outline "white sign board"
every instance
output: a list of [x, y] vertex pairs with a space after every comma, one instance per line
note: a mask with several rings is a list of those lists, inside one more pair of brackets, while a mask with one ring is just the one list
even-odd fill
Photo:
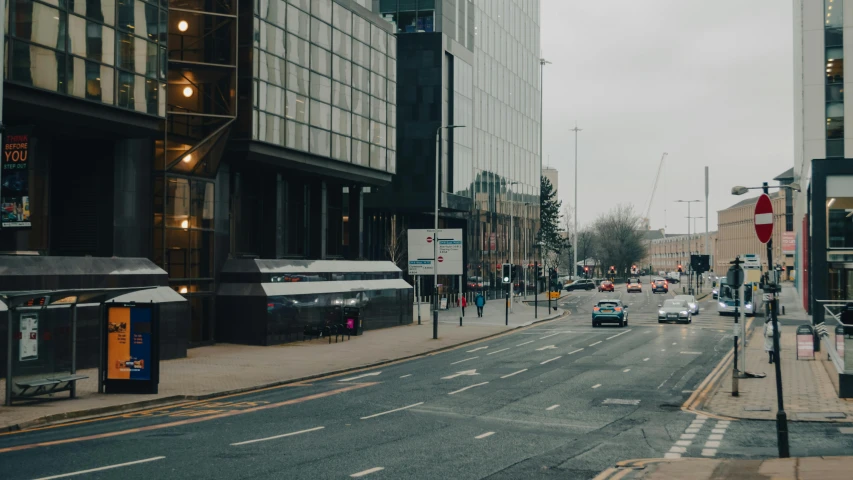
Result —
[[19, 342], [19, 361], [26, 361], [38, 359], [38, 315], [34, 313], [30, 314], [22, 314], [20, 318], [20, 330], [21, 336]]
[[741, 337], [742, 335], [742, 325], [739, 323], [735, 324], [733, 324], [733, 336]]
[[463, 258], [463, 244], [462, 229], [409, 229], [408, 234], [409, 275], [434, 275], [433, 265], [438, 264], [438, 275], [463, 275], [464, 271]]

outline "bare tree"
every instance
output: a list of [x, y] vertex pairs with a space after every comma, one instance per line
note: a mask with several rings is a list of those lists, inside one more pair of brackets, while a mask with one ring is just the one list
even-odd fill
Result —
[[389, 260], [405, 271], [404, 265], [407, 254], [407, 243], [406, 230], [397, 225], [396, 217], [392, 217], [390, 224], [390, 230], [386, 238], [385, 251]]
[[631, 265], [641, 260], [646, 255], [646, 247], [643, 242], [643, 233], [641, 229], [641, 220], [630, 205], [619, 205], [607, 213], [599, 217], [593, 225], [596, 249], [596, 258], [600, 259], [605, 269], [612, 265], [616, 267], [617, 274], [622, 274], [630, 270]]

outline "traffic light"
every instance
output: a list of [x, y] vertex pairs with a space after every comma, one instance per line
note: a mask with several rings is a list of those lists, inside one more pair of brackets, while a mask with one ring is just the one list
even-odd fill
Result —
[[609, 271], [611, 274], [615, 274], [616, 272], [615, 266], [611, 266], [609, 270]]
[[683, 272], [683, 268], [681, 264], [679, 264], [678, 267], [678, 273], [682, 273]]
[[536, 274], [537, 278], [539, 278], [543, 276], [543, 267], [542, 265], [538, 265]]
[[511, 278], [511, 265], [506, 263], [502, 265], [502, 283], [506, 284], [510, 282]]

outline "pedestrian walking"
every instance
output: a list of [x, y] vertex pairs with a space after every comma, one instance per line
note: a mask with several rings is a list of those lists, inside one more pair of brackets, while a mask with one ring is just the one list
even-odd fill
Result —
[[464, 318], [465, 314], [465, 308], [467, 305], [467, 300], [464, 294], [463, 294], [461, 298], [461, 305], [462, 315]]
[[[777, 360], [774, 350], [774, 344], [773, 340], [774, 332], [773, 325], [771, 321], [767, 320], [764, 326], [764, 347], [765, 351], [769, 353], [769, 363], [772, 364]], [[781, 337], [780, 339], [780, 345], [781, 343]]]
[[481, 292], [479, 293], [478, 293], [475, 299], [475, 304], [477, 308], [477, 312], [479, 318], [483, 316], [483, 310], [485, 303], [485, 299]]

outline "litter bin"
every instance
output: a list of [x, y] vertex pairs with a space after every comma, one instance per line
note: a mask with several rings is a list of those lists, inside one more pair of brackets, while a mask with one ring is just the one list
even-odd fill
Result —
[[359, 336], [363, 334], [363, 320], [361, 314], [360, 308], [356, 307], [344, 307], [343, 312], [344, 324], [350, 335]]

